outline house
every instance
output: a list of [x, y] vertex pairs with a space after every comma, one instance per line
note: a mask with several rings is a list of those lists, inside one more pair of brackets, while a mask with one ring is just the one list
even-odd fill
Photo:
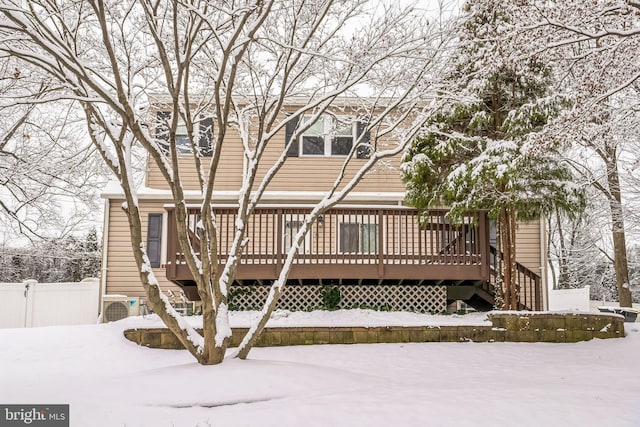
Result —
[[[446, 209], [434, 210], [420, 220], [415, 209], [405, 205], [403, 184], [398, 169], [401, 160], [399, 155], [365, 176], [344, 202], [321, 215], [307, 236], [289, 275], [289, 281], [278, 307], [290, 309], [305, 309], [321, 306], [323, 290], [339, 287], [342, 307], [366, 307], [441, 312], [453, 301], [462, 300], [480, 309], [493, 307], [496, 276], [495, 233], [485, 211], [470, 213], [463, 224], [452, 224], [446, 219]], [[270, 184], [246, 227], [248, 240], [231, 294], [231, 306], [237, 308], [260, 308], [266, 297], [269, 284], [278, 277], [286, 253], [304, 217], [330, 186], [357, 138], [366, 138], [360, 121], [336, 125], [335, 118], [326, 114], [301, 134], [289, 150], [286, 163]], [[175, 210], [167, 184], [152, 161], [147, 161], [144, 186], [137, 194], [142, 215], [143, 236], [151, 263], [162, 289], [192, 300], [199, 299], [190, 272], [182, 259], [173, 218]], [[128, 223], [122, 210], [123, 196], [117, 184], [104, 190], [105, 207], [102, 280], [103, 293], [145, 298], [131, 248]], [[237, 201], [243, 167], [242, 142], [238, 135], [230, 133], [226, 136], [214, 191], [214, 210], [218, 227], [218, 250], [223, 264], [231, 242], [236, 221]], [[545, 252], [545, 233], [541, 222], [521, 224], [517, 230], [519, 295], [522, 308], [539, 310], [546, 306], [544, 278]], [[198, 220], [201, 200], [192, 156], [178, 128], [176, 143], [187, 198], [189, 227], [193, 231]], [[294, 122], [279, 132], [263, 156], [268, 162], [277, 158], [293, 133]], [[346, 173], [352, 173], [367, 160], [368, 152], [359, 148]], [[201, 153], [209, 156], [212, 133], [202, 131], [199, 140]], [[266, 166], [258, 173], [265, 174]]]

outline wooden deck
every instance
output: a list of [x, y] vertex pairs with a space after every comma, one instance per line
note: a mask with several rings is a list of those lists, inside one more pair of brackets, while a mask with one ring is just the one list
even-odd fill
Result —
[[[312, 227], [289, 274], [290, 279], [327, 279], [464, 280], [477, 280], [488, 281], [490, 277], [488, 227], [486, 213], [480, 212], [467, 216], [461, 225], [453, 225], [445, 219], [446, 210], [431, 211], [421, 224], [416, 210], [400, 208], [353, 209], [339, 208], [327, 212]], [[278, 278], [289, 248], [301, 222], [310, 211], [303, 209], [267, 209], [256, 209], [247, 226], [248, 241], [237, 274], [237, 280]], [[169, 210], [168, 256], [166, 273], [169, 280], [176, 281], [192, 280], [191, 275], [184, 261], [183, 253], [179, 248], [172, 210]], [[225, 262], [234, 232], [236, 219], [236, 209], [223, 208], [215, 210], [219, 233], [218, 249], [221, 261]], [[193, 231], [200, 211], [192, 208], [189, 212], [189, 226]]]
[[[420, 218], [416, 209], [394, 207], [384, 208], [335, 208], [323, 214], [311, 228], [290, 271], [289, 280], [319, 280], [330, 279], [386, 282], [393, 281], [409, 281], [433, 284], [479, 286], [485, 300], [490, 303], [493, 299], [493, 286], [498, 270], [495, 261], [495, 249], [490, 247], [487, 212], [468, 213], [461, 224], [452, 224], [446, 217], [447, 210], [433, 210]], [[257, 208], [246, 225], [248, 242], [243, 253], [236, 277], [238, 281], [266, 281], [278, 278], [295, 234], [310, 209], [284, 208]], [[182, 286], [192, 284], [193, 279], [178, 244], [173, 209], [168, 209], [168, 234], [166, 276], [170, 280]], [[214, 208], [218, 229], [218, 253], [223, 267], [233, 238], [237, 216], [236, 208]], [[524, 308], [541, 309], [541, 278], [520, 265], [522, 277], [520, 293]], [[194, 231], [199, 218], [199, 209], [189, 209], [188, 221], [189, 229]], [[192, 237], [197, 254], [200, 248], [193, 232]]]

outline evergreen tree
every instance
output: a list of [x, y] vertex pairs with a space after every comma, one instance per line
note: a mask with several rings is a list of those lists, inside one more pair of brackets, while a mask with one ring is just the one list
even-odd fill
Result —
[[450, 217], [454, 221], [470, 210], [487, 209], [491, 218], [497, 219], [498, 253], [505, 260], [497, 264], [502, 266], [502, 283], [497, 283], [496, 307], [507, 309], [518, 309], [515, 233], [517, 220], [533, 220], [555, 207], [571, 212], [583, 206], [582, 191], [573, 184], [570, 170], [560, 160], [560, 147], [552, 141], [543, 141], [537, 133], [568, 104], [566, 99], [551, 93], [552, 69], [537, 58], [519, 59], [503, 37], [513, 24], [503, 2], [492, 0], [467, 2], [459, 26], [460, 42], [451, 63], [451, 68], [443, 82], [445, 92], [456, 94], [455, 100], [435, 118], [405, 154], [402, 167], [403, 179], [407, 183], [407, 202], [420, 209], [442, 206], [451, 207]]
[[95, 227], [88, 232], [82, 245], [82, 268], [81, 273], [82, 279], [92, 277], [99, 277], [101, 261], [100, 257], [101, 253], [100, 246], [100, 242]]

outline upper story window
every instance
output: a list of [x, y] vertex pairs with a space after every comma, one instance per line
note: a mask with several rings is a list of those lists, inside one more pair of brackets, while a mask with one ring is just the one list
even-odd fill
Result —
[[299, 138], [301, 150], [303, 156], [311, 155], [326, 156], [335, 156], [348, 155], [352, 148], [357, 131], [355, 122], [351, 123], [340, 123], [338, 119], [327, 116], [322, 116], [319, 120], [312, 124]]
[[[176, 128], [174, 141], [171, 141], [169, 128], [171, 117], [171, 112], [157, 112], [157, 121], [155, 125], [155, 134], [160, 146], [166, 154], [170, 152], [170, 144], [175, 143], [177, 155], [187, 155], [192, 154], [192, 144], [189, 138], [186, 125], [181, 118]], [[200, 156], [212, 156], [213, 124], [213, 119], [210, 117], [203, 117], [194, 123], [193, 137]]]
[[[181, 119], [176, 129], [175, 143], [176, 141], [176, 150], [178, 154], [187, 154], [191, 153], [191, 144], [188, 135], [187, 127]], [[197, 134], [197, 125], [194, 130], [194, 134]]]
[[[290, 145], [287, 155], [291, 157], [306, 156], [348, 156], [355, 144], [359, 144], [356, 151], [357, 158], [370, 158], [371, 149], [369, 145], [370, 135], [367, 129], [367, 122], [349, 120], [345, 118], [335, 117], [328, 115], [322, 115], [319, 119], [298, 135], [296, 140]], [[293, 120], [288, 123], [286, 131], [286, 144], [292, 139], [298, 127], [299, 120]]]

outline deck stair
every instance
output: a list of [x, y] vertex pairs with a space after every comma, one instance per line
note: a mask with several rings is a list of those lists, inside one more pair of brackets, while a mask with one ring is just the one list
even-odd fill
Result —
[[[498, 257], [496, 256], [498, 252], [494, 246], [490, 246], [491, 262], [490, 275], [490, 279], [486, 281], [468, 282], [464, 282], [457, 286], [447, 286], [447, 298], [449, 302], [459, 300], [463, 301], [477, 310], [482, 311], [490, 310], [495, 307], [496, 297], [496, 284], [502, 277], [501, 270], [497, 264]], [[517, 289], [519, 297], [518, 306], [518, 310], [532, 310], [537, 311], [542, 310], [542, 281], [540, 276], [528, 268], [518, 262], [516, 265], [517, 277]]]

